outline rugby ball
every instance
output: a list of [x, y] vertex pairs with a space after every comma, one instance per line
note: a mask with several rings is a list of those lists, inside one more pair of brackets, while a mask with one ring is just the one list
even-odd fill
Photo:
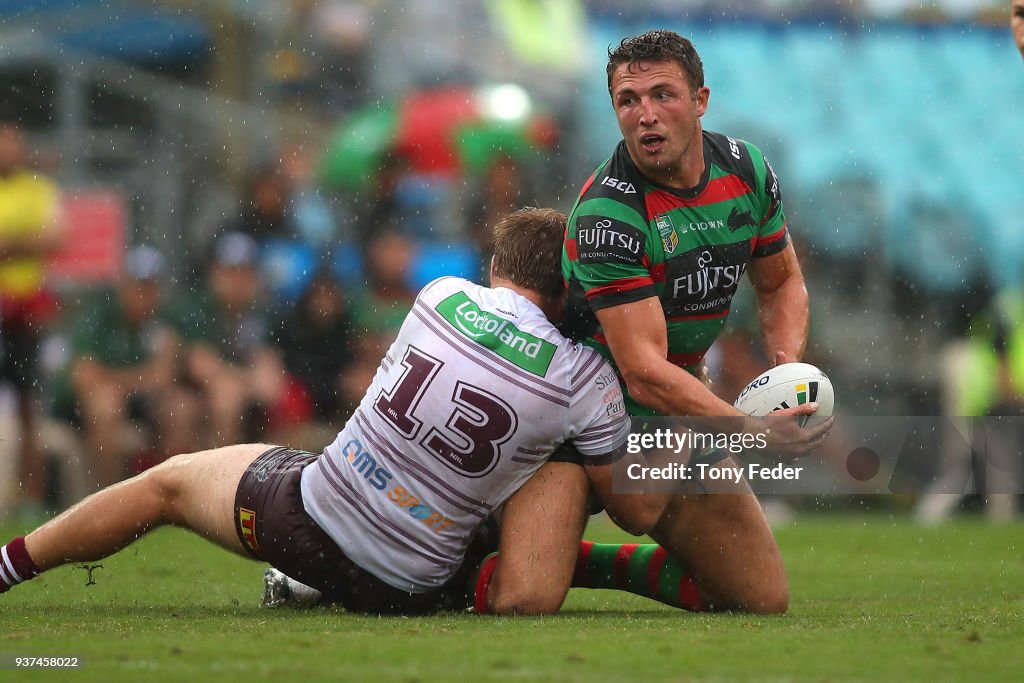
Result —
[[832, 415], [834, 408], [834, 390], [831, 381], [819, 368], [807, 363], [791, 362], [772, 368], [760, 375], [745, 386], [734, 404], [737, 409], [751, 416], [761, 417], [775, 411], [811, 402], [817, 402], [820, 408], [805, 421], [805, 425], [814, 423]]

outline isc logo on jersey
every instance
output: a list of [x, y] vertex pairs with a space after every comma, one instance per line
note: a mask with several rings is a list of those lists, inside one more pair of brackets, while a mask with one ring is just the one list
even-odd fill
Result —
[[636, 190], [632, 183], [625, 181], [621, 181], [618, 179], [610, 176], [606, 176], [601, 180], [601, 184], [607, 186], [611, 187], [625, 194], [636, 194]]
[[739, 145], [738, 141], [733, 138], [727, 136], [727, 140], [729, 144], [730, 153], [735, 159], [740, 160], [741, 158], [740, 152]]

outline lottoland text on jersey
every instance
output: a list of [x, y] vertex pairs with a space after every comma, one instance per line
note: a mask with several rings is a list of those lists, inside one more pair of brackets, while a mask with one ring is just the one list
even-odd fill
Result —
[[634, 418], [632, 428], [613, 465], [613, 492], [618, 493], [754, 493], [778, 495], [881, 495], [897, 493], [1012, 494], [1024, 493], [1024, 417], [1000, 417], [978, 418], [895, 416], [837, 416], [827, 439], [818, 449], [801, 456], [774, 451], [768, 430], [791, 418], [768, 417], [760, 431], [743, 431], [745, 421], [733, 418]]

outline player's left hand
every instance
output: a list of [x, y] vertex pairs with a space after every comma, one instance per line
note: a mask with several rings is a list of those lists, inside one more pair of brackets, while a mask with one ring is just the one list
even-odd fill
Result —
[[773, 412], [762, 419], [766, 426], [768, 449], [782, 460], [788, 461], [808, 454], [823, 445], [834, 423], [834, 416], [829, 417], [820, 423], [803, 428], [795, 418], [812, 415], [818, 409], [818, 405], [812, 402]]

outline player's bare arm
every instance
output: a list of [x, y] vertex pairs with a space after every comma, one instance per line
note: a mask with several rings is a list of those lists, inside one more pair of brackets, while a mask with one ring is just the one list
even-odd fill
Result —
[[[786, 248], [777, 254], [752, 260], [747, 271], [758, 300], [759, 320], [767, 354], [775, 363], [801, 360], [807, 342], [809, 318], [808, 293], [792, 242]], [[780, 360], [779, 353], [784, 354]]]
[[[694, 417], [741, 417], [744, 430], [754, 433], [766, 429], [761, 420], [748, 417], [718, 397], [697, 378], [667, 360], [667, 334], [664, 313], [657, 296], [600, 310], [596, 314], [630, 396], [636, 401], [665, 415], [684, 415]], [[810, 403], [775, 413], [768, 436], [773, 448], [788, 454], [801, 454], [809, 452], [820, 445], [821, 436], [831, 430], [832, 418], [814, 427], [799, 428], [794, 421], [777, 419], [792, 416], [813, 414], [818, 404]]]
[[667, 360], [667, 332], [664, 311], [658, 297], [650, 297], [639, 301], [601, 309], [596, 314], [630, 396], [640, 403], [665, 415], [716, 416], [729, 416], [742, 417], [742, 413], [716, 396], [697, 378]]

